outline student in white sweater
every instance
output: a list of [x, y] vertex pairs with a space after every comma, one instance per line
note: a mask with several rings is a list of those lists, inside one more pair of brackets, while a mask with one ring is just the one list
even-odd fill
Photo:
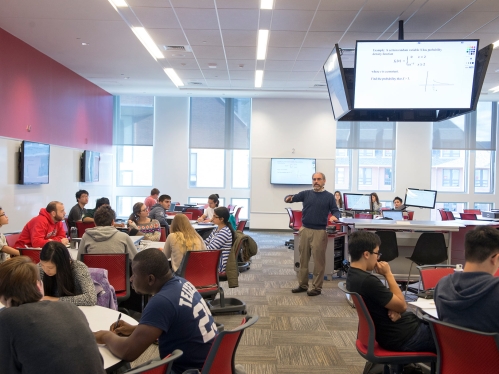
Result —
[[171, 258], [171, 263], [173, 271], [177, 271], [182, 261], [184, 254], [188, 251], [206, 250], [206, 245], [201, 237], [193, 228], [188, 218], [183, 214], [176, 214], [170, 227], [171, 232], [168, 236], [163, 251], [167, 258]]

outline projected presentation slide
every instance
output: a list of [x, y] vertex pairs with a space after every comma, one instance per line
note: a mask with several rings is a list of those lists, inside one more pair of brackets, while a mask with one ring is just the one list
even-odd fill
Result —
[[344, 194], [345, 198], [345, 209], [352, 210], [359, 210], [366, 211], [370, 210], [370, 195], [347, 194]]
[[355, 73], [355, 89], [354, 108], [359, 109], [464, 109], [471, 107], [472, 90], [478, 44], [478, 40], [464, 40], [462, 41], [418, 41], [396, 42], [357, 42]]
[[312, 184], [312, 175], [316, 172], [315, 159], [271, 159], [271, 184]]
[[48, 145], [35, 143], [26, 142], [24, 149], [24, 184], [47, 184], [49, 181], [49, 155], [50, 149]]

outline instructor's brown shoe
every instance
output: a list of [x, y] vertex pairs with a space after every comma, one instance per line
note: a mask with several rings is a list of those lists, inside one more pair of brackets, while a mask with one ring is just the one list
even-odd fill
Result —
[[292, 293], [296, 293], [307, 292], [307, 289], [300, 287], [298, 287], [291, 290]]
[[307, 295], [310, 296], [316, 296], [321, 294], [321, 290], [315, 289], [311, 289], [313, 290], [307, 291]]

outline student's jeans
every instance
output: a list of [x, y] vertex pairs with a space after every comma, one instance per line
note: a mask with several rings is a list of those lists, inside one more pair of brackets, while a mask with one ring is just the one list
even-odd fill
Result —
[[418, 329], [414, 335], [407, 341], [402, 345], [400, 351], [407, 352], [431, 352], [436, 353], [436, 347], [431, 330], [428, 324], [421, 322]]

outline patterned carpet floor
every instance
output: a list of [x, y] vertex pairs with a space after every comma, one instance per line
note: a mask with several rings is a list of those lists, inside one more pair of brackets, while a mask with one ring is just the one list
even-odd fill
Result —
[[[229, 289], [226, 282], [222, 282], [226, 297], [236, 297], [246, 302], [249, 315], [259, 315], [259, 321], [245, 331], [236, 354], [236, 364], [241, 364], [248, 374], [292, 374], [297, 373], [359, 374], [363, 372], [365, 362], [357, 352], [355, 348], [357, 325], [357, 316], [355, 310], [348, 305], [343, 294], [337, 287], [337, 283], [343, 279], [336, 278], [324, 282], [322, 294], [314, 297], [309, 297], [306, 293], [292, 294], [290, 290], [298, 285], [293, 265], [294, 252], [284, 245], [285, 241], [292, 238], [292, 233], [281, 231], [259, 231], [253, 230], [244, 232], [253, 237], [258, 245], [260, 253], [252, 258], [251, 269], [239, 275], [239, 288]], [[216, 322], [224, 324], [226, 331], [236, 327], [241, 323], [242, 316], [236, 314], [215, 315]], [[151, 346], [132, 366], [157, 355], [157, 346]]]

